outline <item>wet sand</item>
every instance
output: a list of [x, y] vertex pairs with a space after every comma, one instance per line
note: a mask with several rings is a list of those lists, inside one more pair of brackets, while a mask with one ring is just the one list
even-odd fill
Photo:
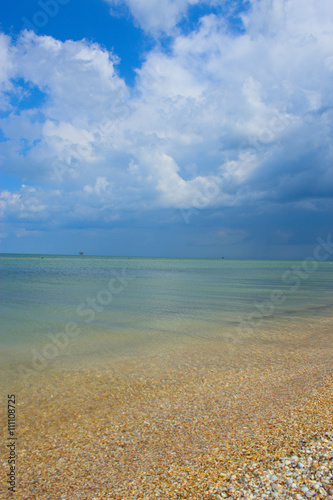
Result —
[[[292, 450], [304, 437], [327, 432], [332, 424], [333, 392], [332, 374], [333, 344], [333, 319], [325, 318], [303, 325], [302, 331], [281, 328], [278, 333], [267, 331], [237, 343], [219, 343], [196, 339], [186, 339], [173, 347], [162, 344], [135, 356], [124, 356], [110, 361], [106, 359], [80, 368], [78, 363], [67, 359], [29, 378], [24, 386], [17, 386], [18, 469], [15, 499], [59, 500], [90, 499], [201, 499], [216, 498], [213, 492], [223, 485], [244, 461], [258, 461], [263, 468], [271, 459]], [[4, 467], [2, 479], [2, 498], [10, 498], [4, 478], [7, 471], [6, 456], [2, 456]], [[7, 428], [3, 427], [3, 437], [7, 438]]]

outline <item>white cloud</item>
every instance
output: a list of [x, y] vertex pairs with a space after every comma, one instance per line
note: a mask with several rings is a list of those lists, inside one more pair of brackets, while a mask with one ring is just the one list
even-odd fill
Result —
[[[42, 191], [41, 189], [38, 193], [36, 189], [28, 186], [22, 185], [19, 193], [12, 193], [7, 190], [2, 191], [0, 194], [0, 207], [4, 215], [10, 218], [12, 217], [20, 219], [35, 220], [42, 220], [48, 218], [48, 205], [42, 202], [40, 195]], [[43, 198], [46, 198], [45, 193]]]
[[0, 51], [1, 57], [0, 62], [1, 60], [0, 71], [0, 90], [5, 90], [10, 87], [8, 79], [11, 75], [11, 71], [13, 66], [10, 56], [9, 51], [9, 38], [4, 35], [0, 32]]
[[[125, 102], [129, 92], [123, 80], [117, 76], [115, 69], [116, 57], [96, 45], [84, 41], [80, 42], [67, 41], [63, 43], [46, 36], [39, 37], [31, 32], [24, 32], [16, 46], [9, 46], [8, 37], [4, 37], [6, 43], [1, 46], [1, 60], [11, 59], [11, 77], [21, 78], [30, 85], [37, 87], [46, 94], [46, 101], [37, 109], [29, 109], [0, 120], [0, 124], [5, 136], [9, 141], [3, 144], [4, 156], [10, 160], [5, 167], [13, 173], [21, 173], [24, 168], [29, 179], [29, 171], [38, 173], [39, 177], [48, 176], [53, 172], [52, 165], [55, 161], [61, 162], [70, 168], [74, 165], [92, 163], [96, 158], [96, 150], [95, 146], [100, 125], [103, 120], [111, 120], [117, 115], [119, 103]], [[27, 156], [23, 157], [22, 148]], [[7, 87], [11, 84], [7, 78]]]
[[[17, 193], [3, 192], [3, 202], [8, 218], [36, 217], [60, 220], [64, 212], [72, 220], [117, 220], [121, 211], [165, 208], [242, 206], [274, 196], [277, 201], [294, 196], [303, 208], [313, 206], [310, 196], [325, 198], [332, 180], [332, 96], [331, 89], [333, 44], [328, 35], [333, 4], [326, 2], [324, 8], [313, 0], [304, 3], [300, 0], [253, 1], [253, 9], [243, 15], [246, 33], [237, 35], [228, 33], [224, 19], [214, 15], [205, 16], [196, 30], [187, 35], [176, 35], [169, 53], [156, 48], [147, 54], [145, 62], [138, 71], [135, 87], [131, 91], [117, 73], [117, 58], [97, 45], [86, 42], [60, 41], [25, 32], [16, 45], [11, 46], [7, 37], [0, 37], [0, 50], [3, 69], [1, 74], [3, 89], [9, 89], [14, 85], [9, 78], [20, 78], [44, 92], [47, 98], [37, 108], [18, 111], [5, 105], [11, 113], [0, 121], [7, 142], [2, 143], [2, 160], [4, 171], [23, 177], [26, 183], [38, 182], [44, 186], [30, 192], [23, 188]], [[189, 2], [172, 3], [162, 2], [159, 9], [148, 3], [134, 0], [129, 4], [138, 21], [149, 30], [169, 29], [187, 9]]]
[[114, 7], [118, 7], [125, 4], [128, 8], [136, 21], [141, 28], [155, 35], [159, 34], [161, 31], [170, 32], [186, 12], [189, 6], [200, 3], [201, 0], [106, 0], [111, 6], [111, 15], [115, 11]]
[[10, 47], [10, 39], [1, 33], [0, 34], [0, 111], [6, 111], [10, 108], [8, 96], [5, 93], [13, 89], [10, 79], [12, 75], [13, 63], [11, 59], [9, 45]]
[[88, 185], [84, 186], [84, 191], [89, 194], [95, 194], [100, 195], [103, 193], [107, 192], [112, 185], [107, 181], [106, 177], [99, 177], [99, 175], [96, 179], [95, 185], [93, 186]]

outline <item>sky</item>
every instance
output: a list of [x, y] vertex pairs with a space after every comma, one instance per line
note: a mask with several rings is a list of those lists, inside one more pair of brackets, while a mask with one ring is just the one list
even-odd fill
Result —
[[73, 254], [170, 257], [303, 259], [312, 256], [319, 237], [326, 240], [332, 232], [333, 201], [333, 1], [324, 0], [16, 0], [0, 7], [0, 127], [1, 207], [0, 252]]

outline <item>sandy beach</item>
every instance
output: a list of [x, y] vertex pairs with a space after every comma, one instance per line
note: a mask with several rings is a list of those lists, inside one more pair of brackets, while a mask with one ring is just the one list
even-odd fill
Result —
[[[261, 498], [258, 491], [269, 491], [267, 498], [311, 498], [301, 490], [302, 484], [286, 487], [287, 476], [280, 478], [282, 491], [278, 487], [279, 477], [271, 472], [279, 459], [297, 455], [301, 447], [312, 440], [332, 440], [333, 381], [332, 376], [332, 342], [333, 320], [315, 321], [305, 332], [290, 332], [288, 336], [267, 334], [266, 340], [253, 338], [236, 345], [224, 345], [223, 351], [215, 345], [197, 339], [181, 343], [173, 351], [167, 346], [144, 353], [81, 369], [75, 366], [54, 366], [38, 375], [38, 384], [32, 377], [19, 389], [17, 411], [18, 437], [17, 453], [18, 469], [16, 495], [3, 493], [3, 498], [50, 500], [95, 499], [184, 499]], [[261, 476], [265, 485], [251, 491], [250, 485]], [[329, 498], [329, 486], [325, 494], [317, 489], [312, 498]], [[248, 481], [249, 487], [247, 494], [241, 492]], [[273, 475], [276, 483], [268, 478]]]

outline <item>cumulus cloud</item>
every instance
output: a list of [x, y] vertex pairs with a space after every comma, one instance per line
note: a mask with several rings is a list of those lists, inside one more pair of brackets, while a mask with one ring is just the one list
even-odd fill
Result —
[[33, 187], [22, 185], [20, 192], [12, 193], [7, 190], [3, 190], [0, 194], [0, 206], [3, 213], [8, 219], [31, 220], [42, 220], [48, 218], [48, 205], [45, 201], [45, 193]]
[[[114, 221], [129, 211], [165, 209], [218, 209], [224, 207], [248, 207], [272, 200], [276, 203], [297, 203], [302, 210], [326, 210], [326, 199], [332, 194], [332, 137], [333, 107], [331, 85], [333, 71], [331, 25], [333, 6], [328, 1], [319, 5], [314, 1], [261, 0], [241, 16], [246, 31], [236, 34], [229, 31], [224, 17], [212, 14], [202, 17], [198, 26], [188, 34], [175, 33], [168, 53], [157, 46], [148, 53], [142, 66], [138, 69], [134, 87], [129, 89], [117, 70], [118, 56], [86, 40], [61, 42], [50, 37], [23, 32], [16, 44], [4, 35], [0, 39], [1, 68], [0, 79], [4, 105], [0, 124], [3, 134], [1, 159], [4, 171], [23, 178], [25, 184], [41, 184], [33, 192], [24, 187], [18, 192], [3, 191], [2, 198], [5, 211], [10, 220], [30, 217], [58, 221], [65, 207], [67, 216], [73, 221]], [[147, 30], [156, 33], [171, 29], [194, 1], [151, 3], [139, 0], [128, 0], [127, 4], [139, 24]], [[11, 103], [12, 93], [21, 89], [28, 93], [37, 88], [43, 97], [39, 104], [23, 109]], [[244, 230], [240, 228], [230, 239], [243, 237]], [[109, 0], [114, 7], [120, 3]]]
[[111, 15], [118, 11], [114, 9], [125, 5], [129, 10], [137, 23], [142, 29], [155, 35], [157, 35], [161, 32], [170, 32], [186, 12], [189, 6], [198, 4], [201, 0], [115, 0], [106, 0], [111, 7]]
[[9, 38], [0, 33], [0, 52], [1, 56], [0, 77], [0, 88], [1, 92], [11, 89], [11, 84], [9, 80], [10, 79], [13, 66], [10, 56], [9, 51], [9, 46], [10, 42]]
[[97, 177], [96, 181], [95, 186], [92, 186], [88, 185], [84, 186], [84, 190], [86, 193], [99, 195], [104, 192], [108, 190], [111, 185], [107, 180], [105, 177]]
[[[8, 111], [8, 116], [0, 120], [0, 125], [6, 140], [3, 144], [3, 155], [9, 159], [3, 166], [12, 173], [22, 174], [22, 170], [26, 169], [26, 178], [31, 179], [37, 171], [38, 178], [50, 176], [55, 160], [67, 165], [69, 170], [73, 170], [73, 166], [92, 163], [95, 159], [96, 132], [99, 128], [101, 122], [107, 118], [112, 119], [117, 115], [119, 102], [125, 102], [128, 91], [124, 82], [117, 74], [115, 67], [118, 59], [97, 45], [86, 42], [59, 41], [47, 36], [38, 36], [31, 32], [26, 31], [22, 35], [16, 45], [11, 45], [8, 37], [1, 37], [6, 42], [1, 45], [1, 61], [11, 60], [11, 79], [7, 79], [7, 88], [16, 83], [16, 88], [33, 86], [43, 92], [46, 98], [42, 105], [37, 108], [32, 107], [19, 113], [13, 108]], [[8, 99], [8, 91], [3, 95]], [[24, 82], [18, 85], [18, 79]]]

